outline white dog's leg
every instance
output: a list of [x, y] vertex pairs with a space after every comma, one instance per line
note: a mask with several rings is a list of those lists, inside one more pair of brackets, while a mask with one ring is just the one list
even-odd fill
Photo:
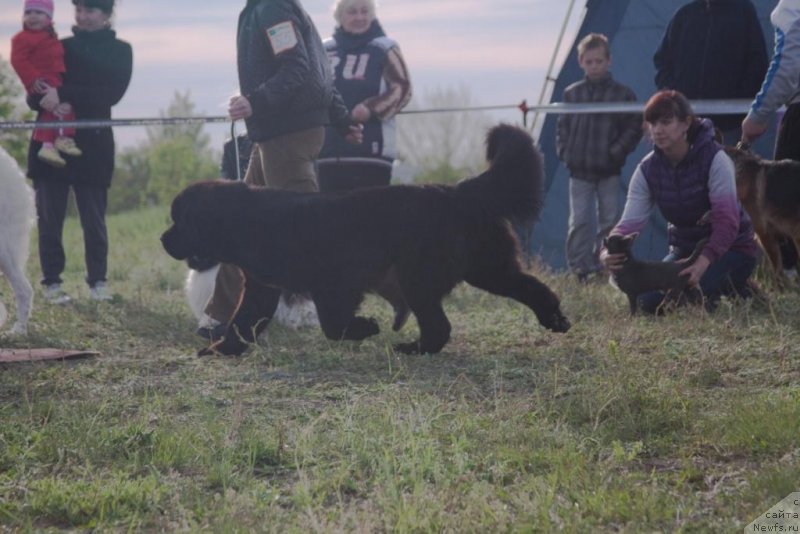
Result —
[[216, 279], [219, 265], [205, 271], [201, 271], [189, 270], [186, 281], [185, 288], [186, 295], [189, 307], [199, 323], [206, 319], [205, 309], [215, 289]]
[[5, 257], [0, 259], [0, 268], [5, 275], [11, 286], [15, 296], [17, 312], [17, 319], [11, 330], [12, 334], [22, 335], [27, 333], [27, 326], [31, 312], [33, 297], [33, 289], [24, 272], [24, 267], [19, 265], [11, 258]]

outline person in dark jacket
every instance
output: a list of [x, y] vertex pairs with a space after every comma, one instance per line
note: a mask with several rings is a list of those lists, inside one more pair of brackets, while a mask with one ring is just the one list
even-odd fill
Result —
[[337, 0], [334, 6], [334, 17], [338, 25], [332, 37], [324, 42], [333, 67], [335, 84], [351, 113], [352, 120], [364, 125], [364, 142], [357, 145], [348, 142], [334, 128], [328, 127], [323, 148], [317, 163], [320, 191], [341, 191], [370, 186], [389, 185], [396, 148], [395, 114], [407, 104], [411, 97], [411, 84], [407, 68], [397, 43], [386, 36], [375, 14], [374, 0]]
[[[696, 118], [686, 97], [673, 89], [656, 93], [648, 102], [643, 113], [654, 144], [654, 150], [643, 158], [631, 178], [623, 216], [610, 235], [630, 236], [639, 233], [647, 223], [656, 205], [669, 224], [668, 231], [670, 250], [664, 261], [673, 261], [688, 258], [700, 242], [707, 239], [697, 260], [680, 273], [688, 275], [689, 286], [699, 286], [706, 301], [707, 309], [713, 310], [722, 296], [745, 298], [752, 296], [748, 281], [755, 267], [759, 253], [751, 221], [737, 199], [734, 164], [714, 138], [714, 126], [710, 120]], [[647, 313], [656, 313], [664, 297], [663, 292], [651, 292], [639, 297], [640, 308]], [[610, 254], [604, 249], [600, 258], [611, 271], [619, 269], [625, 258], [625, 254]]]
[[[748, 99], [757, 93], [767, 69], [768, 59], [765, 38], [755, 9], [750, 0], [693, 0], [677, 10], [668, 24], [659, 47], [653, 57], [656, 70], [655, 83], [657, 88], [678, 90], [691, 100], [698, 99]], [[722, 130], [726, 143], [734, 144], [739, 140], [741, 123], [744, 115], [718, 115], [713, 118], [714, 125]]]
[[[64, 154], [66, 166], [60, 170], [42, 162], [37, 156], [42, 144], [34, 139], [30, 142], [28, 160], [28, 176], [33, 180], [38, 218], [39, 254], [45, 298], [52, 303], [66, 303], [71, 297], [63, 291], [61, 275], [65, 266], [65, 253], [62, 241], [62, 234], [69, 190], [74, 192], [83, 231], [87, 274], [86, 281], [90, 288], [90, 299], [108, 300], [112, 297], [106, 284], [108, 241], [105, 218], [108, 192], [114, 171], [115, 145], [112, 128], [78, 128], [75, 139], [83, 153], [79, 158]], [[132, 49], [128, 43], [118, 39], [110, 23], [114, 8], [114, 0], [74, 0], [76, 24], [73, 28], [73, 36], [63, 39], [66, 71], [60, 88], [49, 86], [41, 100], [31, 96], [29, 103], [34, 110], [57, 111], [62, 102], [70, 103], [77, 119], [111, 119], [111, 107], [116, 105], [126, 92], [132, 73]]]
[[[315, 168], [315, 161], [323, 144], [326, 126], [331, 124], [352, 142], [361, 142], [361, 126], [352, 124], [349, 113], [333, 83], [332, 72], [320, 37], [313, 22], [297, 0], [248, 0], [239, 17], [237, 37], [237, 59], [240, 94], [230, 99], [228, 112], [232, 121], [244, 119], [253, 148], [245, 179], [247, 183], [281, 189], [310, 192], [318, 190]], [[227, 323], [235, 311], [245, 286], [242, 271], [233, 265], [221, 264], [214, 291], [205, 312], [216, 323]], [[298, 297], [293, 300], [303, 309], [297, 326], [316, 323], [316, 312], [311, 301]]]
[[[617, 221], [620, 213], [620, 174], [628, 154], [637, 146], [642, 134], [642, 123], [640, 114], [564, 114], [559, 116], [557, 128], [557, 150], [559, 157], [570, 171], [569, 189], [570, 210], [566, 252], [568, 268], [582, 281], [604, 269], [598, 260], [602, 241]], [[608, 40], [604, 35], [592, 33], [583, 38], [578, 45], [579, 63], [585, 74], [584, 79], [566, 87], [562, 101], [572, 103], [613, 102], [635, 102], [636, 97], [632, 90], [614, 80], [609, 71], [611, 58]]]

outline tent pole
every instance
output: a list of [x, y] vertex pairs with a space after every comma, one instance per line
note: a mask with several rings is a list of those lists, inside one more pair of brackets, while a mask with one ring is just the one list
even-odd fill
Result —
[[[549, 64], [538, 100], [536, 105], [542, 105], [546, 97], [550, 84], [557, 80], [553, 77], [553, 72], [556, 60], [561, 48], [561, 45], [570, 19], [573, 11], [576, 0], [570, 0], [567, 13], [562, 24], [555, 48]], [[530, 131], [535, 134], [537, 133], [538, 120], [541, 112], [537, 111], [534, 114]]]

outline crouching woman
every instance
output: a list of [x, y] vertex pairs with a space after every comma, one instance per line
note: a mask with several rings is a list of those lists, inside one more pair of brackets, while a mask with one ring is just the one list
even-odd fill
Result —
[[[631, 179], [622, 218], [610, 234], [627, 235], [639, 233], [647, 223], [653, 210], [657, 206], [668, 223], [669, 252], [664, 261], [687, 259], [701, 240], [708, 239], [699, 258], [681, 273], [689, 276], [689, 286], [699, 287], [705, 299], [707, 309], [713, 310], [722, 296], [749, 298], [751, 293], [748, 281], [756, 265], [759, 250], [754, 240], [752, 222], [737, 200], [734, 164], [714, 139], [714, 127], [710, 120], [695, 117], [689, 102], [679, 91], [666, 90], [656, 93], [646, 104], [644, 118], [650, 132], [654, 148], [638, 165]], [[639, 306], [645, 313], [657, 313], [664, 296], [662, 292], [650, 292], [639, 297]], [[602, 250], [601, 260], [610, 271], [618, 270], [625, 257]]]

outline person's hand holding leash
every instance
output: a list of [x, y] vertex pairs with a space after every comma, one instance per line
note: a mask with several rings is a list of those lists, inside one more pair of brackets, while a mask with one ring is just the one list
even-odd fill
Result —
[[742, 131], [741, 140], [744, 144], [749, 144], [765, 133], [768, 127], [768, 123], [759, 123], [749, 118], [745, 118], [741, 126]]
[[352, 109], [351, 114], [351, 118], [356, 122], [362, 123], [367, 122], [370, 118], [372, 114], [370, 110], [367, 106], [362, 103], [359, 103]]
[[249, 101], [245, 96], [238, 95], [231, 98], [229, 102], [229, 107], [228, 111], [230, 119], [234, 121], [247, 118], [251, 116], [253, 112], [252, 107]]
[[363, 125], [359, 124], [353, 124], [349, 126], [349, 132], [345, 137], [346, 141], [352, 144], [361, 144], [363, 141]]

